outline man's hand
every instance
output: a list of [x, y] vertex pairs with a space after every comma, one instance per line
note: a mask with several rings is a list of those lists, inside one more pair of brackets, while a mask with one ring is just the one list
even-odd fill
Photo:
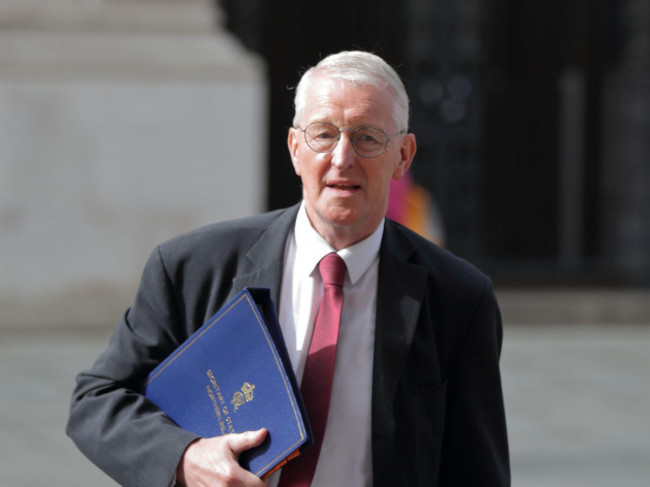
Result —
[[267, 433], [265, 429], [237, 434], [232, 434], [211, 438], [200, 439], [191, 444], [186, 450], [179, 464], [176, 475], [177, 482], [188, 487], [199, 487], [244, 486], [257, 487], [266, 486], [267, 482], [241, 467], [238, 462], [238, 458], [241, 453], [262, 443]]

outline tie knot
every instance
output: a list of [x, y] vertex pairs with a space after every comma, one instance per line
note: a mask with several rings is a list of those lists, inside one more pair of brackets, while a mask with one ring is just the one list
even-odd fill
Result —
[[319, 263], [318, 267], [322, 278], [325, 285], [332, 284], [343, 288], [343, 286], [346, 270], [345, 264], [342, 258], [336, 253], [333, 252], [326, 255]]

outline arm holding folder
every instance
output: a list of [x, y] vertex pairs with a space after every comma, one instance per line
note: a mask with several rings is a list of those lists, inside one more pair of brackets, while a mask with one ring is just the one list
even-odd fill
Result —
[[[239, 463], [257, 476], [265, 478], [311, 444], [311, 430], [268, 289], [245, 289], [238, 294], [149, 374], [145, 390], [146, 396], [181, 427], [204, 438], [256, 431], [241, 437], [229, 438], [225, 441], [211, 441], [217, 451], [224, 450], [225, 456], [239, 458]], [[199, 442], [192, 445], [179, 466], [176, 477], [182, 479], [185, 475], [185, 460], [202, 451], [203, 443]], [[244, 475], [235, 468], [235, 475]]]
[[[79, 374], [73, 395], [67, 432], [85, 455], [120, 484], [127, 486], [166, 486], [173, 482], [186, 449], [189, 457], [203, 442], [200, 435], [181, 428], [144, 395], [145, 384], [151, 371], [171, 354], [217, 310], [221, 308], [229, 295], [232, 281], [231, 268], [239, 256], [225, 252], [214, 252], [214, 242], [220, 242], [204, 230], [159, 246], [151, 255], [144, 269], [139, 289], [132, 305], [124, 314], [106, 349], [90, 369]], [[250, 442], [238, 443], [235, 436], [224, 443], [231, 456], [237, 456], [239, 449], [265, 441], [262, 433]], [[227, 247], [240, 252], [242, 245], [236, 238], [229, 238]], [[260, 485], [258, 478], [248, 477], [250, 483], [241, 485]], [[238, 464], [232, 464], [224, 470], [234, 471], [239, 468]], [[253, 231], [247, 231], [241, 236], [250, 236]], [[215, 233], [222, 233], [222, 228], [215, 228]], [[208, 252], [213, 262], [205, 259]], [[278, 248], [284, 245], [279, 240]]]

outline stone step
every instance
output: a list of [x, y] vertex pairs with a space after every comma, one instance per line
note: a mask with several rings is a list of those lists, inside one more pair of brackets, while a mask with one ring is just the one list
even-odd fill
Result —
[[505, 325], [528, 324], [650, 324], [650, 289], [582, 289], [566, 288], [544, 289], [517, 289], [505, 288], [496, 290]]

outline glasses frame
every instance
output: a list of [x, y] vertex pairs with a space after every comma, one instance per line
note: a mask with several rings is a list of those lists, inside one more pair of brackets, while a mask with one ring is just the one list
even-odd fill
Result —
[[[378, 157], [384, 153], [390, 141], [397, 135], [404, 135], [407, 131], [400, 131], [389, 136], [385, 131], [377, 127], [369, 126], [363, 126], [352, 129], [353, 128], [340, 128], [333, 124], [328, 122], [320, 122], [313, 122], [303, 128], [299, 126], [296, 128], [302, 131], [306, 145], [314, 152], [323, 154], [332, 152], [336, 147], [341, 137], [341, 132], [350, 132], [350, 141], [356, 154], [363, 158], [370, 159]], [[386, 141], [381, 151], [374, 155], [370, 156], [360, 153], [356, 146], [354, 136], [355, 133], [364, 129], [372, 129], [381, 132], [386, 137]], [[332, 147], [328, 150], [316, 150], [310, 145], [306, 131], [315, 124], [321, 124], [328, 125], [336, 129], [338, 133], [335, 141]]]

